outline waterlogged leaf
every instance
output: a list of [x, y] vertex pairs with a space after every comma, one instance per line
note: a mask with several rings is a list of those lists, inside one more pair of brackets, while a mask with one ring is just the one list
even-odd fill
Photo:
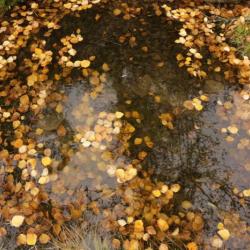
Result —
[[194, 106], [197, 111], [201, 111], [203, 108], [203, 106], [199, 103], [193, 103]]
[[90, 66], [91, 62], [88, 60], [85, 60], [81, 61], [81, 67], [86, 68], [88, 68]]
[[121, 219], [117, 221], [120, 226], [123, 227], [128, 223], [123, 219]]
[[188, 201], [183, 201], [181, 205], [184, 209], [190, 209], [192, 207], [192, 203]]
[[162, 243], [161, 245], [160, 243], [159, 250], [169, 250], [168, 246], [167, 245]]
[[6, 229], [4, 227], [0, 227], [0, 238], [6, 235], [7, 233]]
[[200, 231], [204, 226], [204, 222], [201, 216], [200, 215], [196, 215], [194, 218], [193, 222], [192, 223], [192, 227], [194, 231]]
[[247, 190], [243, 190], [243, 195], [246, 197], [250, 197], [250, 189], [245, 189]]
[[194, 108], [193, 102], [191, 100], [187, 100], [185, 101], [184, 101], [183, 105], [186, 109], [191, 110], [195, 109]]
[[134, 143], [135, 145], [139, 145], [142, 144], [143, 141], [142, 138], [135, 138]]
[[33, 86], [35, 82], [36, 83], [38, 80], [38, 76], [35, 74], [33, 74], [27, 77], [27, 85], [29, 86]]
[[19, 228], [17, 227], [19, 227], [23, 224], [25, 217], [22, 215], [17, 215], [13, 216], [13, 217], [10, 223], [11, 225], [11, 226]]
[[230, 232], [226, 229], [222, 229], [217, 232], [220, 237], [225, 241], [229, 239], [230, 237]]
[[161, 218], [157, 220], [157, 224], [160, 230], [163, 232], [167, 231], [169, 229], [169, 225], [168, 225], [167, 221]]
[[198, 247], [196, 243], [195, 242], [191, 242], [187, 244], [187, 249], [190, 250], [198, 250]]
[[42, 244], [47, 244], [50, 240], [50, 236], [46, 234], [41, 234], [39, 237], [39, 242]]
[[124, 115], [124, 113], [117, 111], [116, 113], [115, 111], [115, 116], [117, 119], [121, 119]]
[[175, 193], [179, 192], [181, 188], [182, 187], [178, 184], [175, 184], [171, 185], [171, 190]]
[[36, 244], [37, 240], [37, 235], [33, 233], [28, 233], [27, 236], [27, 245], [34, 246]]
[[44, 167], [45, 165], [45, 167], [50, 165], [52, 162], [51, 158], [47, 156], [45, 157], [43, 157], [41, 161], [43, 165]]
[[146, 229], [147, 233], [151, 235], [156, 235], [156, 231], [154, 227], [152, 226], [148, 226]]
[[223, 244], [223, 242], [218, 236], [214, 236], [212, 240], [212, 244], [211, 242], [212, 247], [217, 248], [215, 249], [219, 249], [222, 248]]
[[161, 196], [161, 191], [157, 189], [158, 190], [153, 190], [152, 193], [156, 198], [157, 196], [157, 198]]
[[20, 234], [19, 236], [18, 234], [17, 241], [17, 245], [26, 245], [27, 243], [27, 236], [24, 234]]
[[136, 220], [134, 224], [134, 231], [138, 233], [144, 232], [144, 225], [142, 220]]
[[230, 126], [227, 128], [230, 133], [233, 134], [237, 134], [238, 132], [238, 128], [236, 126], [232, 125], [233, 126]]
[[114, 15], [117, 16], [121, 14], [121, 10], [119, 9], [114, 9], [113, 12]]

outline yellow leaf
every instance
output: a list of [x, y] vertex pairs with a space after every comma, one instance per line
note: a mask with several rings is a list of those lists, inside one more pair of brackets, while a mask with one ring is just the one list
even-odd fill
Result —
[[191, 100], [187, 100], [185, 101], [184, 101], [183, 105], [186, 109], [191, 110], [195, 109], [194, 108], [193, 102]]
[[37, 241], [37, 235], [33, 233], [28, 233], [27, 236], [27, 245], [35, 245]]
[[218, 233], [222, 239], [226, 241], [227, 240], [230, 238], [230, 232], [226, 229], [221, 229], [223, 230], [219, 230]]
[[153, 190], [152, 193], [156, 198], [157, 196], [157, 198], [161, 196], [161, 194], [160, 190], [156, 189], [158, 190]]
[[113, 12], [114, 15], [117, 16], [121, 14], [121, 10], [119, 9], [114, 9]]
[[134, 224], [134, 231], [138, 233], [141, 232], [145, 231], [144, 230], [144, 228], [143, 221], [141, 220], [136, 220]]
[[160, 230], [164, 232], [168, 230], [169, 229], [169, 225], [168, 224], [165, 220], [160, 218], [160, 219], [157, 220], [157, 224]]
[[17, 228], [21, 226], [23, 224], [24, 220], [25, 217], [21, 215], [17, 215], [13, 216], [13, 217], [10, 224], [11, 224], [11, 226], [17, 227]]
[[86, 68], [88, 68], [90, 66], [91, 62], [88, 60], [85, 60], [81, 61], [81, 67]]
[[46, 234], [41, 234], [39, 238], [39, 242], [42, 244], [47, 244], [49, 242], [50, 238], [50, 236]]
[[198, 250], [198, 247], [196, 243], [195, 242], [191, 242], [187, 244], [187, 249], [190, 250]]
[[27, 241], [27, 238], [25, 234], [20, 234], [19, 236], [18, 234], [17, 241], [17, 245], [26, 245]]
[[49, 166], [50, 165], [52, 161], [50, 157], [43, 157], [41, 161], [44, 166]]

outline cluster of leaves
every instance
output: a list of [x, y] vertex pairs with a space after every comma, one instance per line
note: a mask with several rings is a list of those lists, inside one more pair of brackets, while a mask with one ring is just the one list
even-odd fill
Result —
[[[249, 83], [250, 75], [250, 61], [248, 57], [239, 57], [236, 48], [229, 45], [229, 41], [227, 40], [225, 35], [228, 28], [227, 24], [223, 24], [218, 20], [225, 19], [230, 19], [237, 17], [244, 22], [250, 11], [248, 7], [240, 6], [236, 5], [233, 9], [221, 8], [219, 9], [214, 6], [201, 4], [194, 2], [184, 4], [186, 6], [181, 5], [175, 9], [167, 5], [162, 6], [166, 12], [166, 16], [183, 24], [179, 30], [179, 38], [175, 41], [184, 47], [184, 53], [176, 55], [180, 67], [186, 67], [188, 72], [193, 76], [203, 78], [207, 77], [207, 68], [216, 72], [224, 72], [225, 78], [229, 80], [235, 80], [235, 71], [237, 72], [236, 76], [238, 81], [245, 84]], [[206, 55], [208, 51], [210, 55]]]

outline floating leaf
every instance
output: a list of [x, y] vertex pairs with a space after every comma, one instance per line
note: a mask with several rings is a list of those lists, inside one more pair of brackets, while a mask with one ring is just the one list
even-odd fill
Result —
[[47, 244], [50, 240], [50, 236], [48, 235], [43, 233], [43, 235], [42, 233], [39, 237], [39, 242], [42, 244]]
[[13, 217], [10, 223], [11, 223], [11, 226], [15, 227], [19, 227], [23, 224], [25, 217], [22, 215], [17, 215], [13, 216]]
[[27, 236], [27, 245], [31, 245], [32, 246], [36, 244], [37, 240], [37, 235], [34, 233], [28, 233]]

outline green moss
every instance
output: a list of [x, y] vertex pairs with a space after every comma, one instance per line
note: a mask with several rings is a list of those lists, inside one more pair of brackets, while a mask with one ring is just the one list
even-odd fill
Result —
[[239, 49], [240, 53], [244, 56], [248, 56], [250, 59], [250, 17], [249, 17], [246, 22], [245, 24], [241, 24], [235, 27], [232, 38], [232, 41], [236, 46]]

